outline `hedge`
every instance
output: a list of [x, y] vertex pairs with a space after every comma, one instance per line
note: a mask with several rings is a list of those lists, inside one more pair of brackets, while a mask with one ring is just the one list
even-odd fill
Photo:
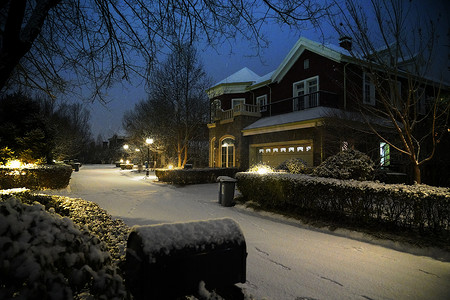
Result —
[[247, 172], [236, 174], [238, 188], [245, 200], [253, 201], [264, 207], [282, 209], [296, 209], [306, 213], [321, 214], [350, 218], [358, 222], [366, 223], [375, 221], [392, 224], [404, 228], [418, 228], [422, 230], [426, 228], [434, 231], [445, 230], [450, 230], [450, 189], [419, 185], [412, 186], [399, 184], [393, 185], [367, 181], [345, 180], [315, 177], [307, 175], [295, 174], [271, 173], [263, 175]]
[[212, 183], [216, 182], [218, 176], [227, 176], [234, 177], [238, 170], [235, 168], [200, 168], [198, 169], [156, 169], [155, 174], [158, 178], [159, 181], [182, 185], [191, 184], [208, 183]]
[[56, 165], [38, 165], [34, 167], [20, 168], [14, 168], [0, 167], [0, 189], [6, 189], [26, 187], [26, 188], [38, 190], [49, 189], [58, 189], [65, 188], [69, 183], [72, 172], [71, 166], [62, 164]]

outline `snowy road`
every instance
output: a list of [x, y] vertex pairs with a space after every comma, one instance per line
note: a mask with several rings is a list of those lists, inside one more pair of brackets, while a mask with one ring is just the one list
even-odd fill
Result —
[[324, 299], [450, 299], [450, 263], [437, 260], [424, 256], [418, 256], [353, 239], [330, 232], [315, 230], [286, 219], [256, 213], [240, 207], [224, 208], [217, 203], [218, 189], [216, 184], [206, 184], [181, 187], [152, 182], [152, 179], [144, 179], [144, 175], [122, 171], [109, 165], [82, 166], [80, 172], [73, 173], [69, 188], [51, 193], [74, 197], [78, 197], [97, 203], [115, 217], [123, 219], [130, 226], [137, 225], [228, 217], [234, 218], [240, 225], [246, 238], [248, 254], [247, 265], [247, 283], [241, 286], [256, 298], [277, 300]]

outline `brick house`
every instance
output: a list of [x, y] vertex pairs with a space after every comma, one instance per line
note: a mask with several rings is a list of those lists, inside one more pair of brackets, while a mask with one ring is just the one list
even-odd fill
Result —
[[[388, 146], [370, 132], [357, 109], [362, 105], [375, 105], [375, 88], [361, 66], [350, 54], [351, 41], [343, 38], [339, 46], [321, 44], [301, 37], [274, 72], [261, 76], [246, 68], [242, 69], [214, 85], [207, 90], [211, 105], [211, 120], [208, 125], [209, 133], [209, 167], [236, 167], [243, 170], [254, 164], [262, 162], [275, 167], [287, 159], [295, 157], [301, 158], [310, 166], [316, 166], [329, 156], [335, 154], [342, 149], [351, 147], [367, 153], [382, 165], [394, 167], [401, 171], [404, 165], [402, 158], [391, 152]], [[379, 127], [388, 126], [380, 121]]]

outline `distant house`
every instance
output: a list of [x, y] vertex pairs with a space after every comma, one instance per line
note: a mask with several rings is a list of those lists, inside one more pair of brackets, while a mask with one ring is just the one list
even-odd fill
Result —
[[[209, 124], [209, 167], [234, 167], [245, 169], [254, 164], [262, 162], [275, 167], [287, 159], [297, 157], [301, 158], [310, 166], [317, 166], [325, 159], [343, 149], [353, 147], [368, 154], [383, 166], [401, 170], [404, 164], [400, 156], [395, 156], [386, 144], [371, 133], [357, 109], [361, 105], [376, 106], [375, 90], [370, 77], [350, 53], [351, 40], [347, 39], [342, 40], [340, 46], [321, 44], [302, 37], [297, 42], [275, 71], [260, 77], [248, 68], [242, 69], [219, 82], [207, 90], [211, 105], [211, 120]], [[380, 120], [378, 125], [389, 127]]]

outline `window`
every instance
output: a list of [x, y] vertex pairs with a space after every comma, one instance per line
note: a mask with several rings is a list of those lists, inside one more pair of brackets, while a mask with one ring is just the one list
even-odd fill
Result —
[[244, 104], [245, 102], [245, 98], [239, 98], [235, 99], [232, 99], [232, 108], [236, 107], [237, 105]]
[[303, 63], [304, 63], [304, 69], [308, 69], [309, 67], [309, 59], [305, 59]]
[[293, 110], [295, 111], [302, 110], [306, 108], [315, 107], [319, 106], [319, 96], [317, 92], [319, 91], [319, 76], [315, 76], [302, 81], [296, 82], [293, 85], [293, 97], [295, 97], [293, 103]]
[[380, 166], [385, 167], [389, 166], [390, 164], [390, 145], [384, 142], [380, 142]]
[[230, 138], [226, 138], [222, 140], [221, 145], [221, 166], [227, 168], [234, 167], [234, 139]]
[[211, 122], [214, 122], [214, 120], [217, 115], [217, 111], [221, 109], [221, 101], [217, 99], [211, 103]]
[[264, 112], [267, 111], [267, 95], [263, 95], [256, 98], [257, 104], [259, 106], [260, 110], [260, 112]]
[[371, 78], [370, 74], [364, 73], [363, 74], [363, 103], [366, 104], [372, 105], [374, 106], [376, 102], [375, 95], [375, 86], [372, 81]]
[[402, 95], [401, 90], [402, 92], [402, 86], [400, 81], [393, 81], [391, 85], [390, 83], [390, 94], [391, 102], [397, 109], [401, 109], [402, 107]]

